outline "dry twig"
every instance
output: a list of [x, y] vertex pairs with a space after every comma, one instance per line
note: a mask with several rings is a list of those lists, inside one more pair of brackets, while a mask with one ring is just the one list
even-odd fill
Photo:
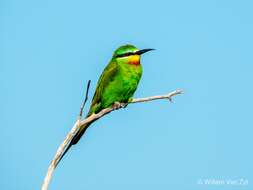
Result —
[[79, 118], [80, 120], [83, 114], [83, 110], [86, 103], [88, 99], [88, 95], [91, 81], [90, 79], [87, 84], [86, 93], [84, 101], [81, 106], [79, 116]]
[[[108, 114], [113, 111], [118, 109], [125, 108], [127, 104], [123, 103], [120, 103], [116, 108], [115, 106], [107, 108], [102, 110], [98, 113], [97, 114], [93, 114], [90, 116], [82, 120], [81, 119], [82, 114], [85, 102], [87, 101], [90, 82], [89, 80], [87, 87], [86, 96], [84, 103], [82, 104], [79, 117], [75, 123], [71, 130], [67, 135], [64, 140], [59, 147], [55, 155], [48, 168], [48, 170], [43, 182], [41, 190], [47, 190], [54, 171], [65, 149], [72, 139], [76, 133], [77, 133], [81, 126], [85, 125], [88, 123], [92, 123], [107, 114]], [[184, 91], [180, 90], [176, 90], [174, 91], [169, 93], [165, 95], [160, 95], [143, 98], [137, 98], [132, 100], [129, 104], [145, 102], [147, 102], [160, 99], [168, 99], [170, 102], [172, 99], [172, 97], [182, 93]]]

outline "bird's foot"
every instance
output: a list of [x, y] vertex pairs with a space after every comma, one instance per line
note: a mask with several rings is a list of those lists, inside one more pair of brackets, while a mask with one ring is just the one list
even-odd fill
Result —
[[113, 109], [117, 109], [124, 108], [128, 105], [123, 103], [118, 102], [114, 102], [113, 106], [112, 104]]
[[122, 103], [121, 106], [121, 108], [126, 108], [128, 105], [128, 103]]
[[121, 104], [120, 107], [121, 108], [126, 108], [128, 105], [129, 104], [132, 102], [133, 98], [129, 98], [127, 102], [125, 103], [119, 103]]

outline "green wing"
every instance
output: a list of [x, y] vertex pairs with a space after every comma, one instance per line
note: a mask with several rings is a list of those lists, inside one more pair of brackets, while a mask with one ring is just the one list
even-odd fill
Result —
[[[112, 60], [106, 67], [100, 77], [98, 82], [94, 96], [92, 102], [88, 116], [95, 112], [100, 111], [100, 104], [101, 100], [104, 90], [108, 85], [110, 82], [114, 80], [115, 75], [116, 75], [118, 70], [118, 66], [116, 62]], [[71, 141], [68, 146], [64, 151], [58, 162], [59, 164], [59, 162], [67, 152], [71, 146], [77, 143], [85, 132], [87, 128], [88, 128], [90, 124], [85, 124], [87, 125], [83, 125], [75, 135]]]
[[116, 76], [118, 70], [118, 66], [117, 62], [116, 62], [112, 60], [105, 68], [100, 77], [97, 84], [95, 93], [93, 97], [92, 102], [89, 113], [88, 115], [89, 115], [95, 112], [100, 111], [100, 105], [103, 93], [105, 89], [111, 81], [113, 81], [115, 76]]

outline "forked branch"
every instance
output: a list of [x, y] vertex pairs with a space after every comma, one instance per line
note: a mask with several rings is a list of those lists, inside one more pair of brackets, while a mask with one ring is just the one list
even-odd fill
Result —
[[[81, 127], [82, 126], [87, 124], [88, 123], [92, 123], [102, 117], [109, 113], [118, 109], [125, 108], [126, 104], [121, 102], [118, 106], [114, 106], [101, 110], [99, 113], [90, 115], [90, 116], [82, 120], [81, 118], [84, 106], [86, 101], [87, 101], [90, 82], [89, 80], [87, 87], [86, 96], [86, 97], [81, 107], [79, 117], [75, 123], [71, 130], [67, 135], [57, 150], [55, 155], [48, 168], [48, 170], [43, 182], [41, 190], [47, 190], [52, 177], [52, 175], [63, 153], [67, 146], [73, 138], [76, 133], [78, 132]], [[172, 99], [172, 97], [183, 93], [183, 91], [181, 90], [176, 90], [164, 95], [160, 95], [143, 98], [137, 98], [132, 100], [129, 104], [145, 102], [147, 102], [160, 99], [168, 99], [170, 102]]]

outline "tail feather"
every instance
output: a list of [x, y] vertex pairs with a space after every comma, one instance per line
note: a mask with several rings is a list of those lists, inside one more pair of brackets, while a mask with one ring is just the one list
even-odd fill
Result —
[[74, 145], [78, 143], [80, 139], [83, 135], [89, 126], [91, 124], [85, 124], [87, 125], [83, 126], [82, 127], [76, 134], [71, 141], [72, 144]]
[[68, 151], [72, 146], [73, 145], [77, 144], [78, 143], [80, 139], [83, 135], [89, 126], [91, 124], [87, 124], [87, 125], [82, 126], [82, 128], [80, 128], [80, 129], [75, 135], [68, 145], [66, 149], [64, 151], [56, 165], [56, 167]]

